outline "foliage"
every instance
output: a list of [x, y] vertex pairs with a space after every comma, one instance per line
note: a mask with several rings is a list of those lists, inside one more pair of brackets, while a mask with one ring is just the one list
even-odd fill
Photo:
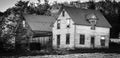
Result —
[[[23, 16], [23, 14], [30, 14], [45, 15], [50, 15], [50, 14], [49, 10], [48, 10], [50, 6], [49, 5], [47, 0], [45, 0], [45, 4], [40, 4], [40, 0], [38, 4], [37, 2], [37, 6], [35, 6], [35, 3], [31, 3], [28, 1], [23, 1], [21, 0], [17, 2], [14, 7], [10, 8], [7, 9], [3, 14], [5, 16], [1, 17], [1, 21], [0, 22], [1, 22], [0, 26], [2, 29], [0, 31], [1, 34], [0, 35], [1, 39], [0, 39], [3, 43], [4, 41], [4, 48], [9, 49], [13, 48], [15, 47], [15, 43], [19, 43], [23, 40], [28, 40], [32, 34], [28, 29], [28, 25], [27, 27], [22, 25], [26, 25], [22, 23], [24, 22], [22, 21], [26, 21], [25, 20]], [[0, 13], [1, 14], [3, 13]]]
[[[17, 2], [12, 8], [8, 8], [4, 13], [0, 12], [0, 16], [3, 16], [1, 17], [0, 18], [0, 28], [1, 26], [0, 33], [0, 37], [1, 35], [2, 39], [0, 39], [1, 40], [7, 44], [10, 44], [9, 40], [11, 39], [12, 41], [15, 37], [16, 40], [16, 37], [18, 41], [16, 42], [19, 42], [19, 40], [24, 39], [27, 37], [29, 38], [30, 35], [27, 34], [28, 30], [28, 28], [24, 28], [22, 23], [24, 20], [23, 14], [31, 14], [42, 15], [46, 15], [50, 16], [51, 14], [50, 9], [55, 6], [51, 6], [47, 3], [50, 1], [46, 0], [43, 0], [46, 2], [43, 4], [42, 5], [40, 0], [38, 0], [38, 3], [32, 3], [28, 1], [23, 1], [21, 0]], [[111, 33], [111, 37], [117, 37], [116, 34], [117, 36], [120, 31], [120, 26], [119, 28], [120, 22], [120, 2], [116, 2], [115, 0], [114, 1], [104, 0], [106, 1], [93, 2], [95, 1], [84, 2], [83, 4], [86, 5], [88, 5], [88, 9], [93, 9], [101, 11], [104, 16], [105, 16], [112, 26]], [[78, 5], [80, 4], [81, 6], [82, 3], [78, 2], [75, 2], [79, 4], [77, 4], [74, 5], [74, 2], [73, 4], [69, 4], [69, 6], [73, 6], [75, 7], [75, 5]], [[55, 5], [59, 4], [58, 5], [58, 6], [61, 5], [61, 6], [66, 5], [66, 3], [62, 3], [60, 4], [56, 2]], [[9, 15], [12, 13], [14, 15]], [[67, 4], [68, 6], [68, 3]]]
[[5, 11], [5, 14], [8, 15], [12, 12], [16, 13], [29, 14], [33, 14], [42, 15], [46, 15], [47, 12], [48, 13], [48, 14], [49, 15], [51, 14], [49, 13], [48, 12], [49, 12], [50, 5], [47, 3], [50, 1], [46, 0], [45, 1], [45, 3], [44, 4], [40, 4], [40, 1], [38, 0], [38, 3], [32, 3], [28, 1], [23, 1], [21, 0], [17, 2], [14, 7], [10, 8]]
[[120, 31], [120, 25], [119, 27], [120, 23], [120, 2], [116, 2], [115, 0], [111, 1], [113, 0], [107, 0], [103, 1], [103, 0], [98, 2], [92, 1], [84, 2], [82, 3], [78, 1], [77, 2], [73, 2], [73, 3], [69, 5], [76, 7], [77, 4], [79, 6], [80, 5], [79, 9], [80, 8], [85, 8], [85, 10], [87, 6], [87, 9], [92, 9], [100, 11], [110, 23], [112, 26], [111, 30], [110, 34], [111, 32], [110, 36], [113, 38], [117, 38]]

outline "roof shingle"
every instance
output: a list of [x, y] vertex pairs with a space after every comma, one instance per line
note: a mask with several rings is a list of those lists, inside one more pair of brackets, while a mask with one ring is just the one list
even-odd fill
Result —
[[52, 24], [55, 22], [55, 18], [50, 16], [36, 15], [24, 15], [25, 18], [27, 22], [31, 28], [32, 30], [43, 31], [52, 31]]
[[96, 26], [99, 27], [109, 27], [110, 29], [111, 25], [109, 23], [100, 11], [88, 9], [75, 8], [71, 7], [64, 7], [64, 8], [73, 20], [75, 23], [75, 24], [86, 25], [90, 26], [90, 24], [91, 23], [87, 22], [86, 17], [86, 15], [91, 14], [95, 14], [98, 19], [97, 22]]

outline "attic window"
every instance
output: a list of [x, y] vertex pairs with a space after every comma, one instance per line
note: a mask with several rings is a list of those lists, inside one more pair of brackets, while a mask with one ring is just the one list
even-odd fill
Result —
[[63, 18], [65, 15], [65, 11], [63, 11], [62, 14]]
[[67, 24], [67, 28], [70, 28], [70, 18], [67, 18], [66, 20]]
[[60, 29], [60, 20], [57, 20], [57, 29]]
[[91, 30], [95, 30], [96, 22], [96, 20], [90, 20], [91, 28]]
[[95, 14], [88, 14], [86, 17], [88, 22], [91, 24], [91, 29], [94, 30], [95, 30], [95, 27], [97, 22], [97, 18]]

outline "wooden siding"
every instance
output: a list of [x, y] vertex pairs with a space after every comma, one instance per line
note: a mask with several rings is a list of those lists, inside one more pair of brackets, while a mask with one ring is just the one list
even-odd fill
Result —
[[[90, 42], [91, 40], [91, 36], [95, 36], [95, 47], [93, 48], [98, 48], [102, 47], [101, 44], [100, 39], [101, 41], [101, 36], [104, 35], [106, 36], [105, 41], [105, 47], [108, 47], [109, 45], [109, 33], [110, 29], [108, 28], [98, 27], [97, 26], [95, 30], [91, 30], [91, 26], [89, 26], [77, 25], [76, 28], [76, 33], [75, 38], [76, 36], [75, 41], [76, 39], [75, 43], [75, 47], [80, 48], [85, 47], [83, 48], [88, 48], [92, 47]], [[80, 45], [79, 42], [79, 36], [80, 34], [84, 34], [85, 36], [85, 44], [84, 45]]]
[[[60, 34], [61, 36], [60, 40], [60, 44], [59, 48], [68, 48], [72, 49], [77, 48], [92, 48], [94, 47], [92, 47], [90, 41], [91, 43], [91, 36], [95, 36], [95, 40], [94, 44], [95, 42], [94, 48], [103, 48], [109, 47], [109, 40], [110, 28], [100, 27], [96, 27], [95, 30], [91, 30], [91, 26], [81, 25], [74, 25], [74, 22], [71, 18], [70, 23], [70, 28], [66, 28], [67, 24], [67, 20], [65, 19], [70, 18], [69, 14], [65, 11], [65, 16], [63, 17], [61, 13], [58, 18], [58, 20], [59, 18], [61, 22], [60, 23], [60, 29], [57, 29], [57, 20], [54, 24], [53, 31], [53, 40], [52, 38], [53, 43], [52, 41], [53, 48], [56, 48], [54, 49], [58, 48], [57, 45], [57, 36], [56, 35]], [[84, 34], [85, 36], [85, 44], [84, 45], [80, 45], [79, 42], [80, 42], [79, 39], [80, 34]], [[101, 36], [104, 35], [106, 36], [105, 42], [105, 46], [103, 46], [105, 47], [101, 46], [101, 41], [100, 43], [101, 40]], [[69, 33], [70, 35], [70, 44], [66, 44], [66, 34]]]
[[52, 37], [51, 36], [47, 36], [45, 37], [40, 37], [32, 38], [30, 41], [30, 43], [40, 43], [42, 47], [43, 46], [46, 46], [52, 43], [51, 42]]
[[[73, 19], [70, 19], [70, 28], [67, 28], [67, 20], [66, 19], [70, 18], [68, 14], [66, 13], [68, 12], [65, 12], [65, 16], [63, 17], [61, 13], [58, 19], [60, 19], [61, 23], [60, 21], [60, 29], [57, 29], [57, 20], [54, 24], [53, 31], [53, 47], [56, 48], [57, 48], [57, 36], [55, 35], [60, 34], [61, 36], [60, 40], [61, 38], [60, 43], [60, 48], [74, 48], [74, 27], [73, 23], [75, 23], [71, 20]], [[70, 35], [70, 44], [66, 44], [66, 34], [69, 33]]]

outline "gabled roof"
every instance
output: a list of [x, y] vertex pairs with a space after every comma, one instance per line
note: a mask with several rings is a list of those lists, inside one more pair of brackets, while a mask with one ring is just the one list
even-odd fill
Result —
[[55, 21], [55, 18], [50, 16], [38, 15], [24, 15], [25, 18], [27, 22], [33, 31], [52, 31], [52, 25]]
[[75, 24], [82, 25], [86, 25], [90, 26], [90, 24], [86, 19], [86, 15], [91, 14], [96, 14], [94, 15], [98, 18], [96, 26], [99, 27], [111, 27], [111, 25], [109, 23], [100, 11], [88, 9], [84, 9], [71, 7], [64, 7], [63, 10], [64, 8], [73, 20], [75, 23]]

